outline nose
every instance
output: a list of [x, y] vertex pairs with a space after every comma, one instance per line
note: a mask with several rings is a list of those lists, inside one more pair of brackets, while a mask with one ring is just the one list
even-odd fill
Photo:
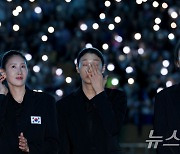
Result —
[[18, 68], [18, 75], [21, 75], [22, 73], [22, 72], [21, 68]]

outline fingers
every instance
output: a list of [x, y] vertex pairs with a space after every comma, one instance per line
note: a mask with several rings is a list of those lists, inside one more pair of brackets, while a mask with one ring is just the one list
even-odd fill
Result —
[[101, 73], [97, 65], [93, 64], [89, 64], [89, 68], [93, 75], [100, 74], [101, 74]]
[[90, 64], [89, 65], [89, 69], [93, 76], [94, 75], [96, 74], [95, 68], [94, 70], [94, 65]]
[[27, 140], [24, 136], [23, 133], [20, 133], [20, 136], [18, 137], [19, 139], [19, 147], [22, 151], [27, 152], [29, 152], [29, 148], [28, 145]]
[[3, 82], [6, 78], [4, 74], [4, 72], [0, 71], [0, 82]]

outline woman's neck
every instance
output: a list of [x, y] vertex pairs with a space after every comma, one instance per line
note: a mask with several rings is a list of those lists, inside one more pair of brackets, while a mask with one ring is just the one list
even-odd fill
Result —
[[87, 99], [92, 99], [96, 94], [91, 84], [82, 83], [82, 87], [84, 94], [89, 98]]
[[12, 96], [18, 103], [22, 103], [24, 96], [26, 91], [25, 86], [19, 87], [9, 86], [9, 89]]

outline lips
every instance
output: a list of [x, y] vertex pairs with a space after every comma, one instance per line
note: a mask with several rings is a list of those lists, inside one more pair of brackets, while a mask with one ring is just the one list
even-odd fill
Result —
[[23, 77], [16, 77], [17, 80], [23, 80]]

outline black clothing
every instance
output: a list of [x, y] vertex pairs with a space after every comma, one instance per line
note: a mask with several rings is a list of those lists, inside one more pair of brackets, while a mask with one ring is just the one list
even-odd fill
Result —
[[180, 144], [180, 141], [175, 139], [165, 140], [169, 138], [173, 135], [174, 130], [178, 130], [177, 131], [176, 137], [180, 139], [180, 84], [178, 84], [173, 86], [172, 86], [163, 90], [159, 93], [157, 94], [155, 98], [154, 113], [154, 127], [155, 135], [158, 136], [162, 136], [163, 138], [163, 142], [159, 143], [158, 146], [157, 150], [157, 154], [179, 154], [180, 152], [180, 145], [178, 146], [163, 146], [163, 144]]
[[[54, 98], [48, 94], [35, 92], [30, 90], [27, 87], [23, 102], [20, 104], [17, 103], [9, 92], [7, 95], [0, 95], [0, 153], [5, 154], [20, 154], [24, 153], [19, 149], [19, 141], [18, 137], [22, 131], [24, 136], [27, 140], [30, 152], [28, 154], [57, 154], [58, 148], [58, 133], [56, 116], [55, 102]], [[32, 121], [33, 116], [41, 120], [36, 121]]]
[[73, 93], [57, 102], [58, 119], [60, 142], [60, 149], [59, 154], [120, 154], [120, 149], [118, 143], [118, 137], [120, 129], [122, 125], [125, 114], [127, 102], [126, 104], [126, 97], [124, 92], [117, 90], [107, 89], [89, 100], [84, 93], [82, 87]]

